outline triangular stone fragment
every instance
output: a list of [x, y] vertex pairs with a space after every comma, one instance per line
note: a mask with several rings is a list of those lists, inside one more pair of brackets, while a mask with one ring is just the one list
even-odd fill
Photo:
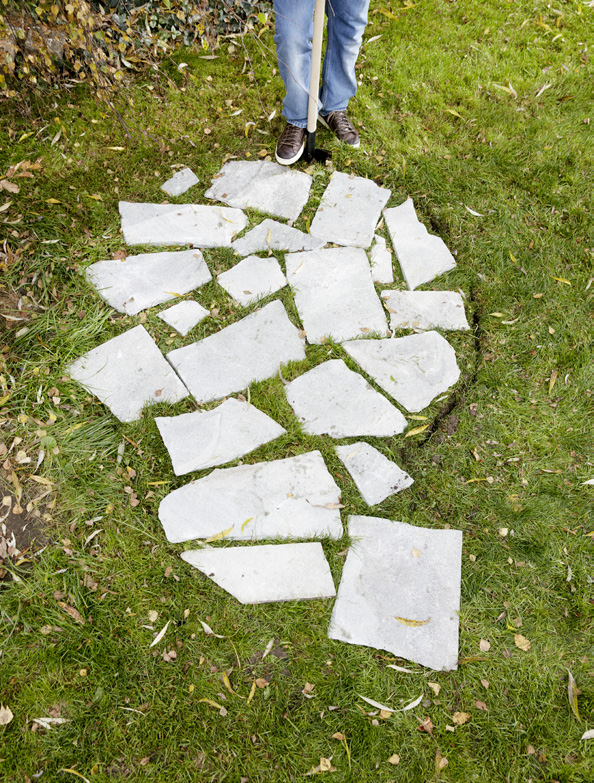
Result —
[[200, 181], [198, 178], [190, 168], [186, 167], [177, 172], [160, 187], [164, 192], [173, 197], [176, 197], [184, 193]]
[[176, 543], [193, 539], [210, 538], [219, 534], [229, 540], [291, 539], [321, 537], [341, 538], [342, 534], [339, 506], [340, 491], [328, 471], [319, 450], [290, 458], [224, 469], [217, 469], [207, 476], [173, 491], [162, 500], [159, 509], [159, 517], [169, 541]]
[[335, 447], [336, 452], [350, 474], [366, 503], [371, 506], [381, 503], [384, 499], [405, 489], [413, 484], [413, 479], [404, 471], [380, 452], [365, 442], [358, 442], [347, 445]]
[[172, 417], [156, 417], [155, 421], [172, 461], [174, 473], [179, 476], [194, 471], [221, 465], [239, 458], [268, 442], [281, 436], [286, 430], [265, 414], [251, 404], [231, 398], [210, 411], [197, 411]]
[[261, 298], [276, 292], [286, 285], [287, 281], [278, 262], [274, 256], [263, 258], [252, 255], [244, 259], [230, 269], [220, 274], [217, 279], [220, 285], [241, 305], [246, 306], [255, 302]]
[[394, 282], [394, 275], [392, 259], [392, 255], [387, 247], [385, 239], [381, 236], [375, 235], [370, 254], [370, 258], [372, 279], [375, 283], [388, 284]]
[[425, 226], [418, 220], [412, 199], [409, 199], [399, 206], [384, 210], [384, 215], [390, 235], [405, 281], [411, 290], [454, 268], [456, 264], [454, 258], [441, 238], [437, 236], [429, 234]]
[[254, 604], [280, 601], [307, 600], [335, 597], [336, 592], [329, 567], [320, 542], [218, 548], [186, 551], [181, 554], [182, 559], [199, 570], [243, 604]]
[[402, 291], [386, 290], [381, 293], [387, 310], [391, 314], [390, 325], [392, 329], [409, 329], [428, 330], [437, 328], [447, 330], [468, 330], [469, 326], [466, 317], [463, 299], [458, 292], [450, 291]]
[[271, 219], [265, 219], [253, 229], [232, 243], [232, 247], [239, 255], [244, 256], [257, 252], [275, 250], [296, 252], [321, 249], [325, 244], [325, 240], [315, 238], [290, 226]]
[[348, 527], [351, 541], [331, 619], [328, 635], [331, 639], [383, 650], [435, 670], [451, 671], [457, 669], [461, 573], [462, 532], [457, 530], [433, 530], [373, 517], [351, 516]]
[[344, 349], [376, 382], [402, 406], [412, 412], [418, 412], [427, 406], [435, 397], [444, 392], [458, 380], [460, 373], [456, 360], [455, 351], [446, 339], [433, 330], [423, 333], [397, 338], [378, 340], [363, 340], [344, 343]]
[[187, 335], [200, 321], [210, 314], [210, 311], [205, 308], [197, 302], [193, 300], [185, 300], [177, 304], [158, 314], [158, 317], [170, 326], [175, 329], [183, 336]]
[[327, 434], [335, 438], [359, 436], [364, 435], [386, 437], [401, 433], [407, 425], [406, 420], [397, 408], [368, 384], [363, 377], [349, 369], [341, 358], [327, 361], [302, 375], [285, 386], [287, 398], [305, 432], [316, 435]]

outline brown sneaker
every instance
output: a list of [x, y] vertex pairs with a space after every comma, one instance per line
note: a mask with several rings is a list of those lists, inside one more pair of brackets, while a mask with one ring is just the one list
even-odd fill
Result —
[[284, 165], [290, 165], [299, 160], [304, 150], [306, 134], [306, 129], [295, 126], [289, 123], [287, 123], [277, 142], [276, 151], [276, 159], [279, 164]]
[[346, 111], [334, 111], [325, 116], [319, 115], [320, 123], [333, 132], [339, 140], [355, 148], [359, 148], [360, 144], [360, 139], [357, 131], [347, 115]]

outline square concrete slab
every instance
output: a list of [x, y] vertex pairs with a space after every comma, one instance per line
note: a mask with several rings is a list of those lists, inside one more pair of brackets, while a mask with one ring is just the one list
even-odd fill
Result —
[[178, 372], [198, 402], [205, 403], [244, 389], [253, 382], [266, 379], [276, 374], [282, 364], [305, 359], [304, 345], [297, 328], [290, 322], [284, 307], [280, 301], [276, 300], [241, 320], [204, 339], [185, 347], [174, 350], [167, 354], [167, 358]]
[[125, 241], [129, 245], [143, 244], [148, 245], [191, 245], [195, 247], [228, 247], [236, 235], [247, 226], [247, 218], [241, 210], [224, 207], [189, 204], [162, 204], [119, 202], [122, 229]]
[[159, 318], [176, 330], [183, 336], [187, 335], [200, 321], [210, 314], [208, 310], [194, 300], [185, 300], [177, 304], [158, 314]]
[[469, 326], [466, 318], [463, 300], [459, 292], [449, 291], [400, 291], [388, 290], [381, 293], [387, 310], [391, 314], [390, 325], [392, 329], [413, 329], [426, 330], [438, 328], [446, 330], [468, 330]]
[[383, 650], [435, 670], [451, 671], [457, 669], [461, 571], [462, 532], [457, 530], [433, 530], [373, 517], [353, 516], [349, 520], [348, 530], [352, 541], [345, 564], [328, 632], [329, 638]]
[[285, 167], [273, 162], [228, 161], [213, 179], [213, 186], [204, 194], [208, 198], [221, 201], [231, 206], [243, 209], [251, 208], [283, 218], [296, 220], [308, 199], [312, 181], [312, 177], [306, 173]]
[[259, 299], [277, 291], [286, 285], [287, 281], [278, 261], [273, 257], [262, 258], [252, 255], [244, 259], [230, 269], [219, 275], [217, 279], [219, 283], [235, 301], [244, 306], [254, 303]]
[[86, 278], [104, 300], [119, 312], [129, 315], [134, 315], [145, 309], [167, 301], [201, 286], [211, 280], [211, 274], [199, 249], [172, 252], [161, 252], [128, 256], [124, 259], [113, 259], [97, 262], [88, 267], [85, 272]]
[[199, 570], [243, 604], [265, 603], [276, 601], [305, 600], [334, 597], [336, 593], [329, 567], [320, 542], [248, 546], [185, 551], [181, 555], [182, 559]]
[[435, 397], [444, 392], [458, 380], [460, 373], [456, 360], [455, 351], [445, 339], [434, 330], [404, 337], [379, 340], [350, 341], [344, 344], [344, 349], [380, 386], [408, 411], [417, 412], [426, 407]]
[[454, 268], [456, 264], [454, 258], [441, 238], [437, 236], [429, 234], [425, 226], [418, 220], [412, 199], [397, 207], [384, 210], [384, 215], [389, 232], [405, 281], [411, 290]]
[[288, 281], [295, 293], [295, 302], [305, 330], [307, 341], [311, 344], [323, 342], [329, 337], [338, 342], [375, 333], [389, 334], [385, 315], [371, 278], [370, 266], [366, 254], [362, 249], [348, 247], [289, 254], [285, 258]]
[[186, 167], [177, 172], [161, 186], [161, 189], [169, 195], [175, 197], [184, 193], [196, 184], [199, 183], [199, 179], [190, 168]]
[[371, 248], [370, 257], [372, 279], [374, 283], [387, 284], [394, 282], [394, 276], [392, 259], [392, 255], [386, 245], [385, 239], [378, 235], [374, 235], [374, 243]]
[[357, 373], [350, 370], [341, 358], [322, 363], [284, 386], [287, 398], [305, 432], [317, 435], [327, 434], [336, 438], [366, 435], [388, 437], [402, 432], [407, 423], [403, 415], [384, 397], [374, 389]]
[[223, 532], [226, 540], [251, 540], [324, 537], [340, 538], [343, 533], [339, 509], [340, 491], [326, 467], [319, 450], [286, 459], [216, 470], [204, 477], [173, 491], [162, 500], [159, 507], [159, 517], [169, 541], [177, 543], [188, 540], [208, 538]]
[[325, 244], [325, 240], [315, 238], [308, 234], [287, 225], [271, 219], [266, 219], [242, 237], [234, 241], [231, 246], [239, 255], [244, 256], [258, 252], [275, 250], [296, 252], [321, 249]]
[[380, 187], [371, 180], [339, 172], [334, 172], [324, 194], [311, 226], [310, 231], [313, 236], [341, 245], [368, 248], [371, 244], [380, 215], [391, 194], [390, 190]]
[[359, 442], [347, 445], [334, 447], [336, 452], [350, 474], [366, 503], [371, 506], [381, 503], [384, 499], [409, 487], [414, 483], [412, 478], [404, 471], [380, 452], [365, 442]]
[[91, 350], [71, 364], [67, 369], [70, 376], [102, 401], [121, 422], [130, 422], [140, 418], [143, 406], [150, 403], [167, 402], [175, 403], [188, 396], [188, 391], [166, 361], [155, 343], [143, 326], [139, 325]]
[[156, 417], [155, 421], [172, 461], [174, 473], [179, 476], [194, 471], [221, 465], [242, 457], [260, 446], [281, 436], [286, 430], [265, 414], [251, 404], [231, 398], [210, 411], [197, 411], [172, 417]]

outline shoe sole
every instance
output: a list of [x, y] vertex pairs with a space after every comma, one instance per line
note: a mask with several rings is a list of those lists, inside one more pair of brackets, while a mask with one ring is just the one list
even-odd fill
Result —
[[301, 157], [303, 153], [305, 146], [305, 141], [301, 146], [297, 154], [291, 158], [281, 158], [275, 151], [275, 157], [277, 161], [280, 165], [284, 165], [288, 166], [293, 164], [298, 161]]
[[[321, 125], [322, 125], [327, 129], [333, 132], [332, 130], [322, 115], [318, 115], [318, 119]], [[352, 144], [348, 142], [344, 141], [340, 142], [346, 144], [354, 149], [358, 149], [360, 146], [360, 139], [356, 143]]]

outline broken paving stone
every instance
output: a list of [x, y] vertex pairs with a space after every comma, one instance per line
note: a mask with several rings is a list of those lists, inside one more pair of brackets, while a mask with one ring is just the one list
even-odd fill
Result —
[[169, 541], [175, 543], [196, 539], [210, 538], [224, 532], [221, 538], [228, 540], [261, 540], [265, 539], [327, 537], [338, 539], [343, 535], [339, 509], [340, 491], [327, 469], [319, 450], [286, 459], [215, 470], [207, 476], [173, 491], [162, 500], [159, 509], [159, 517]]
[[210, 336], [187, 346], [174, 350], [167, 354], [167, 358], [182, 378], [198, 402], [205, 403], [244, 389], [253, 382], [266, 379], [276, 374], [282, 364], [305, 359], [305, 350], [297, 329], [290, 321], [281, 301], [275, 300], [250, 315]]
[[86, 277], [104, 300], [120, 313], [135, 315], [145, 309], [165, 302], [201, 286], [211, 280], [211, 274], [199, 249], [181, 251], [151, 253], [129, 256], [123, 259], [115, 259], [100, 261], [89, 266], [85, 272]]
[[375, 333], [388, 334], [387, 320], [371, 278], [370, 266], [365, 251], [354, 247], [343, 247], [285, 255], [285, 260], [288, 280], [295, 293], [295, 303], [305, 329], [307, 341], [311, 344], [324, 342], [327, 337], [339, 342]]
[[276, 292], [286, 285], [287, 281], [277, 260], [273, 257], [263, 258], [252, 255], [244, 259], [230, 269], [219, 275], [217, 279], [219, 283], [235, 301], [244, 306], [254, 303], [260, 298]]
[[122, 229], [125, 241], [129, 245], [143, 244], [148, 245], [192, 245], [196, 247], [229, 247], [235, 236], [247, 226], [247, 218], [241, 210], [224, 207], [190, 204], [164, 204], [119, 202]]
[[177, 172], [160, 187], [164, 192], [173, 197], [180, 196], [200, 181], [198, 178], [190, 168], [186, 167]]
[[374, 243], [371, 249], [370, 255], [371, 271], [372, 279], [374, 283], [386, 284], [393, 283], [394, 277], [392, 255], [386, 245], [386, 241], [382, 236], [374, 235]]
[[310, 228], [311, 235], [340, 245], [367, 248], [371, 245], [376, 227], [382, 210], [385, 206], [391, 194], [390, 190], [381, 187], [371, 180], [360, 177], [351, 177], [348, 173], [334, 172], [324, 194]]
[[174, 473], [178, 476], [194, 471], [221, 465], [239, 458], [259, 447], [281, 436], [287, 431], [264, 413], [248, 403], [231, 398], [210, 411], [198, 411], [171, 417], [156, 417], [155, 421], [172, 461]]
[[182, 336], [186, 336], [198, 323], [210, 314], [208, 310], [194, 300], [185, 300], [177, 304], [158, 314], [158, 317], [170, 326], [178, 331]]
[[188, 396], [188, 391], [168, 364], [155, 343], [143, 326], [139, 325], [91, 350], [70, 365], [67, 370], [72, 378], [101, 400], [121, 422], [128, 422], [140, 419], [143, 406], [150, 403], [168, 402], [175, 403]]
[[334, 447], [336, 452], [350, 474], [366, 503], [371, 506], [380, 503], [389, 496], [397, 493], [409, 487], [414, 483], [412, 478], [404, 471], [380, 452], [365, 442], [358, 442], [347, 445]]
[[239, 255], [244, 256], [253, 253], [272, 250], [296, 252], [321, 249], [325, 244], [324, 240], [317, 239], [312, 236], [287, 225], [271, 219], [266, 219], [242, 237], [234, 241], [231, 246]]
[[370, 376], [401, 405], [411, 412], [418, 412], [427, 406], [435, 397], [444, 392], [458, 380], [460, 373], [456, 360], [455, 351], [446, 339], [433, 330], [403, 337], [378, 340], [362, 340], [345, 342], [343, 346], [345, 350], [361, 367]]
[[243, 209], [251, 208], [283, 218], [294, 220], [298, 218], [308, 199], [312, 181], [312, 177], [306, 173], [290, 169], [273, 162], [228, 161], [213, 179], [213, 186], [204, 194], [208, 198], [221, 201], [231, 206]]
[[320, 542], [218, 548], [186, 551], [181, 554], [182, 559], [199, 570], [243, 604], [296, 600], [308, 600], [334, 597], [336, 593], [329, 567]]
[[457, 669], [460, 596], [462, 532], [457, 530], [433, 530], [373, 517], [350, 516], [348, 530], [352, 541], [343, 570], [337, 598], [332, 615], [328, 636], [333, 639], [383, 650], [432, 669], [449, 671]]
[[454, 268], [456, 264], [451, 253], [441, 238], [437, 236], [429, 234], [425, 226], [418, 220], [412, 199], [409, 199], [399, 206], [384, 210], [384, 216], [390, 235], [405, 281], [411, 290]]
[[392, 329], [411, 329], [428, 330], [438, 328], [446, 330], [468, 330], [469, 326], [466, 318], [464, 304], [461, 296], [458, 292], [450, 291], [400, 291], [388, 290], [381, 293], [386, 307], [391, 315], [390, 325]]
[[363, 377], [349, 369], [342, 359], [333, 359], [319, 365], [286, 385], [285, 390], [288, 400], [305, 432], [316, 435], [328, 434], [335, 438], [366, 435], [388, 437], [402, 432], [408, 423], [399, 410], [368, 384]]

